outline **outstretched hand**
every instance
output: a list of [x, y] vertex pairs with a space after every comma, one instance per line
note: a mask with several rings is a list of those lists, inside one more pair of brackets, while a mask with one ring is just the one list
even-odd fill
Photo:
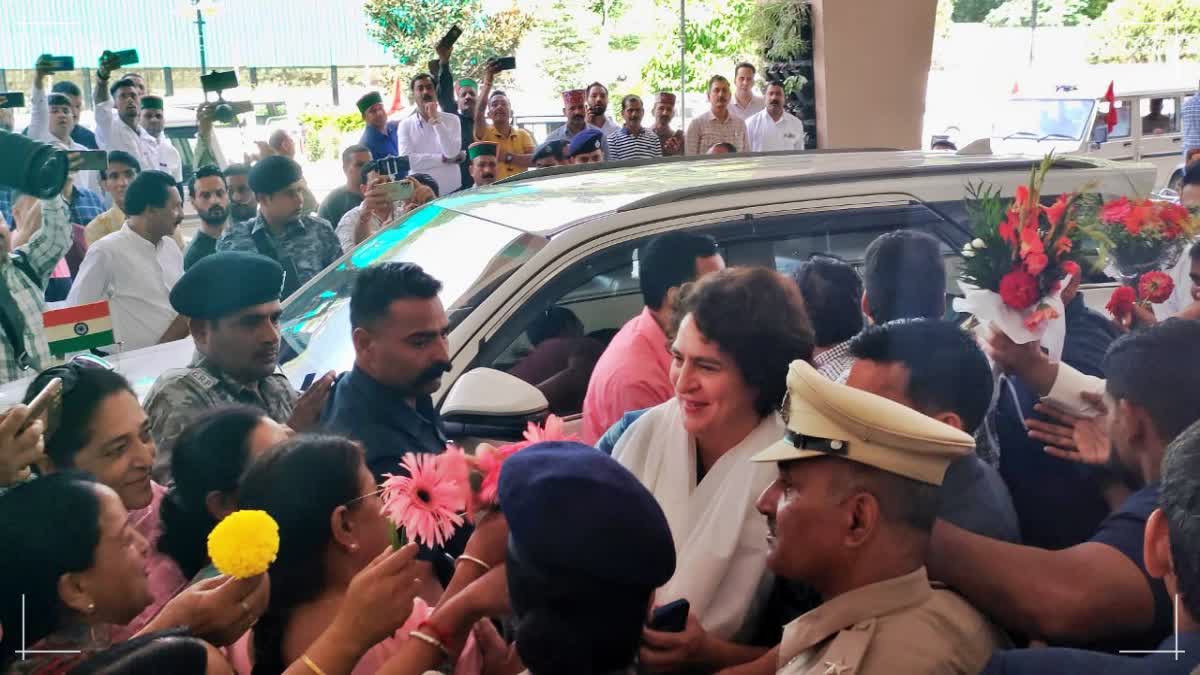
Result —
[[1034, 419], [1026, 419], [1030, 438], [1048, 444], [1044, 449], [1046, 453], [1058, 458], [1089, 465], [1099, 466], [1108, 463], [1112, 454], [1111, 441], [1108, 432], [1108, 410], [1103, 397], [1091, 392], [1081, 392], [1082, 399], [1100, 413], [1096, 416], [1089, 418], [1075, 416], [1051, 405], [1039, 402], [1033, 409], [1057, 422], [1053, 422]]

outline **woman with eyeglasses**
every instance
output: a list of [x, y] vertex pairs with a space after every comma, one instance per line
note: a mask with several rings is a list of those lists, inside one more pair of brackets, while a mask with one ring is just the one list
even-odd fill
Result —
[[[253, 461], [242, 478], [238, 493], [238, 508], [266, 510], [279, 525], [280, 550], [270, 569], [271, 589], [269, 607], [253, 630], [254, 675], [275, 675], [302, 659], [309, 647], [330, 628], [348, 596], [352, 580], [389, 551], [390, 528], [384, 516], [378, 487], [358, 445], [340, 437], [300, 436], [270, 449]], [[391, 602], [410, 611], [420, 586], [415, 545], [410, 544], [399, 551], [406, 558], [400, 578], [407, 582], [391, 593]], [[384, 633], [381, 640], [358, 661], [354, 674], [373, 673], [394, 649], [400, 635]], [[409, 612], [391, 616], [397, 630]]]
[[149, 546], [142, 571], [150, 596], [140, 612], [123, 625], [109, 628], [110, 639], [119, 642], [149, 627], [162, 628], [187, 624], [204, 636], [207, 628], [221, 635], [213, 639], [221, 645], [229, 644], [246, 631], [265, 607], [268, 585], [264, 577], [246, 580], [212, 579], [197, 585], [176, 603], [174, 615], [165, 608], [188, 584], [176, 562], [156, 549], [161, 530], [158, 510], [166, 490], [149, 477], [155, 451], [146, 416], [127, 381], [101, 360], [84, 358], [42, 371], [29, 386], [24, 400], [29, 403], [54, 377], [63, 380], [61, 400], [44, 440], [46, 459], [43, 471], [49, 473], [72, 470], [84, 471], [117, 494], [128, 514], [128, 524]]

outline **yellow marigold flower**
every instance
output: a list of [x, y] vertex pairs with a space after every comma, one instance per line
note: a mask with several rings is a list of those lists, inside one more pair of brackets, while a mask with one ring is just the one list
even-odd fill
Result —
[[277, 555], [280, 543], [278, 524], [267, 512], [260, 510], [239, 510], [225, 517], [210, 533], [207, 539], [209, 558], [220, 573], [242, 579], [264, 574]]

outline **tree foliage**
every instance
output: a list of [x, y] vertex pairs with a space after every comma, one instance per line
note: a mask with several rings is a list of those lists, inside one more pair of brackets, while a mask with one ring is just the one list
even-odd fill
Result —
[[1114, 0], [1094, 25], [1093, 40], [1096, 46], [1090, 57], [1093, 62], [1132, 62], [1141, 63], [1168, 62], [1177, 58], [1181, 60], [1200, 60], [1200, 4], [1193, 0]]
[[543, 19], [539, 28], [546, 55], [540, 64], [542, 70], [555, 84], [557, 91], [563, 91], [582, 86], [581, 82], [588, 54], [588, 42], [579, 32], [575, 24], [575, 16], [568, 10], [564, 0], [558, 0], [553, 6], [547, 19]]
[[[708, 0], [711, 10], [707, 19], [687, 22], [682, 42], [685, 46], [686, 64], [686, 90], [690, 92], [705, 92], [709, 78], [717, 72], [731, 78], [734, 65], [739, 61], [749, 58], [754, 51], [746, 32], [756, 0]], [[662, 38], [655, 53], [642, 69], [643, 79], [650, 89], [656, 91], [674, 91], [678, 89], [681, 77], [680, 66], [680, 28], [677, 24], [672, 29], [669, 37]], [[691, 3], [690, 8], [702, 3]]]
[[[1038, 8], [1037, 25], [1046, 27], [1075, 26], [1088, 23], [1090, 18], [1087, 13], [1091, 0], [1037, 0]], [[993, 26], [1014, 27], [1030, 27], [1032, 19], [1032, 0], [1006, 0], [1003, 4], [990, 12], [986, 18], [986, 23]]]
[[597, 15], [600, 19], [601, 26], [607, 25], [610, 20], [617, 19], [628, 9], [629, 5], [628, 0], [589, 0], [587, 3], [587, 9]]
[[1005, 0], [955, 0], [952, 16], [953, 21], [957, 23], [976, 23], [984, 21], [989, 13], [1002, 4]]
[[481, 0], [365, 0], [364, 9], [371, 23], [370, 35], [390, 52], [407, 71], [424, 70], [427, 61], [436, 58], [435, 45], [451, 26], [458, 25], [464, 30], [455, 46], [452, 68], [457, 75], [479, 78], [483, 75], [484, 65], [489, 58], [511, 55], [525, 35], [536, 24], [533, 16], [514, 7], [488, 16], [483, 11]]

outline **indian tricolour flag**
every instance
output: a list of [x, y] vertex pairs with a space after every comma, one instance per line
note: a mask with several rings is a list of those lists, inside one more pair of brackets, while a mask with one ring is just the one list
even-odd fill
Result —
[[43, 313], [43, 321], [51, 354], [62, 355], [115, 344], [108, 300], [54, 310]]

